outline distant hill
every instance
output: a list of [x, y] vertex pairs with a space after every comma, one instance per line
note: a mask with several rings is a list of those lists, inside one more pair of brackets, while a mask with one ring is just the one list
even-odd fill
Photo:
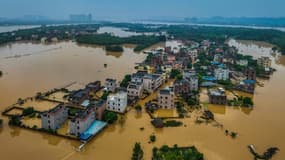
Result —
[[195, 18], [185, 18], [184, 21], [188, 23], [201, 24], [209, 24], [228, 25], [237, 25], [254, 26], [273, 27], [285, 27], [285, 17], [275, 18], [258, 17], [258, 18], [241, 17], [233, 18], [218, 17], [206, 18], [197, 18], [193, 17]]

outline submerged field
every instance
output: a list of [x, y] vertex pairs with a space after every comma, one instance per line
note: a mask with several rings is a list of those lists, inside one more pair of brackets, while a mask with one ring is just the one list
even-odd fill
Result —
[[[150, 117], [144, 110], [139, 115], [134, 109], [124, 116], [124, 121], [110, 126], [89, 143], [82, 152], [76, 152], [75, 148], [79, 146], [79, 142], [25, 130], [8, 126], [5, 118], [4, 128], [0, 130], [1, 147], [0, 152], [2, 159], [55, 159], [62, 160], [95, 159], [114, 159], [123, 160], [130, 159], [134, 142], [140, 142], [145, 154], [145, 159], [151, 159], [153, 146], [159, 148], [163, 145], [196, 146], [199, 152], [203, 153], [206, 160], [231, 160], [252, 159], [252, 155], [248, 152], [247, 145], [254, 144], [259, 152], [264, 152], [268, 147], [275, 146], [281, 150], [272, 160], [278, 160], [285, 156], [285, 145], [283, 141], [285, 133], [284, 118], [283, 113], [285, 112], [284, 101], [285, 85], [283, 85], [285, 77], [285, 66], [284, 57], [274, 59], [273, 67], [278, 70], [270, 80], [264, 82], [264, 87], [258, 87], [254, 96], [255, 106], [253, 110], [231, 107], [207, 105], [209, 109], [215, 113], [216, 120], [229, 130], [238, 132], [238, 136], [234, 139], [225, 135], [223, 131], [214, 124], [196, 124], [195, 120], [200, 111], [191, 112], [191, 117], [181, 120], [184, 125], [180, 127], [172, 128], [155, 129], [150, 122]], [[106, 77], [122, 79], [125, 74], [134, 72], [134, 63], [140, 62], [145, 58], [144, 54], [133, 53], [133, 48], [126, 46], [122, 55], [118, 57], [108, 54], [101, 48], [90, 46], [79, 46], [71, 42], [64, 42], [59, 44], [46, 45], [26, 43], [17, 43], [0, 47], [0, 66], [5, 74], [0, 79], [0, 109], [4, 110], [7, 106], [13, 104], [18, 98], [31, 96], [40, 91], [45, 91], [71, 83], [75, 81], [79, 84], [85, 84], [92, 81], [99, 80], [104, 81]], [[265, 47], [245, 44], [236, 42], [232, 45], [237, 45], [241, 52], [248, 54], [269, 53]], [[4, 58], [19, 54], [27, 54], [31, 52], [35, 54], [18, 58]], [[156, 134], [156, 143], [148, 143], [151, 134]], [[38, 119], [27, 121], [30, 125], [39, 124]], [[155, 94], [140, 102], [142, 104], [153, 99]], [[62, 93], [53, 96], [57, 99], [61, 97]], [[52, 48], [59, 48], [55, 50], [43, 51]], [[44, 109], [50, 105], [43, 104]], [[63, 125], [62, 132], [67, 130]], [[106, 62], [108, 67], [103, 67]], [[157, 114], [169, 114], [161, 112]]]

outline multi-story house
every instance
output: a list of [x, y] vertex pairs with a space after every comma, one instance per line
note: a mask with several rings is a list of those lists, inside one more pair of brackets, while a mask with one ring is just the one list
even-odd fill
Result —
[[229, 69], [218, 68], [214, 70], [215, 73], [214, 73], [216, 80], [228, 80], [229, 78]]
[[131, 83], [130, 83], [127, 88], [127, 93], [129, 97], [134, 97], [141, 98], [143, 94], [143, 83], [138, 83], [140, 82], [134, 83], [135, 82]]
[[78, 113], [77, 114], [74, 118], [70, 120], [69, 127], [69, 133], [72, 135], [79, 136], [90, 127], [90, 125], [94, 122], [95, 118], [95, 114], [93, 110], [93, 109], [90, 108]]
[[143, 78], [145, 74], [148, 74], [145, 72], [139, 72], [132, 74], [131, 78], [131, 82], [134, 83], [143, 83]]
[[163, 89], [159, 90], [158, 95], [158, 104], [159, 108], [164, 109], [173, 109], [175, 108], [174, 93], [171, 88], [170, 90], [169, 88], [167, 89]]
[[91, 107], [94, 109], [95, 115], [96, 120], [102, 120], [104, 112], [106, 109], [106, 101], [102, 100], [97, 100], [99, 101], [92, 101], [91, 103]]
[[198, 89], [198, 77], [194, 75], [186, 78], [184, 78], [180, 80], [176, 80], [174, 83], [174, 93], [177, 95], [191, 94], [191, 92], [199, 90]]
[[117, 79], [108, 79], [110, 78], [106, 79], [105, 86], [106, 91], [111, 92], [115, 93], [113, 92], [115, 92], [117, 87], [116, 80]]
[[271, 66], [272, 61], [270, 61], [272, 60], [268, 57], [263, 56], [257, 59], [257, 63], [258, 65], [263, 67], [266, 68], [270, 68]]
[[42, 128], [47, 129], [56, 130], [60, 128], [60, 127], [64, 122], [67, 119], [68, 115], [68, 110], [65, 106], [60, 104], [54, 108], [48, 111], [41, 114], [41, 116]]
[[252, 80], [256, 81], [256, 70], [253, 68], [246, 68], [244, 73], [247, 80]]
[[159, 88], [163, 83], [163, 78], [161, 74], [146, 74], [145, 76], [144, 74], [143, 81], [143, 89], [151, 93]]
[[126, 92], [121, 92], [123, 91], [119, 92], [118, 93], [109, 95], [107, 99], [107, 110], [113, 111], [116, 112], [124, 113], [127, 107], [127, 101], [128, 97]]
[[220, 88], [216, 89], [210, 89], [208, 95], [209, 93], [209, 100], [211, 104], [224, 105], [228, 104], [227, 103], [227, 96], [224, 89], [223, 88]]
[[188, 53], [192, 61], [195, 61], [197, 59], [198, 55], [198, 50], [197, 49], [193, 49], [188, 52]]

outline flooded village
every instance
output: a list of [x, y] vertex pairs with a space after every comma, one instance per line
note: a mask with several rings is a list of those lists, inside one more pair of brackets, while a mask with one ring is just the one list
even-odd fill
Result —
[[[227, 160], [254, 159], [247, 146], [254, 145], [256, 152], [261, 154], [271, 147], [276, 147], [280, 150], [272, 159], [279, 159], [284, 156], [285, 143], [281, 141], [285, 136], [284, 119], [281, 113], [284, 111], [282, 94], [285, 90], [283, 83], [285, 76], [285, 64], [284, 57], [272, 50], [272, 46], [265, 46], [255, 42], [230, 40], [226, 43], [219, 43], [205, 39], [201, 42], [189, 41], [183, 41], [170, 37], [166, 42], [157, 44], [138, 53], [133, 51], [134, 45], [123, 45], [123, 52], [108, 52], [101, 46], [79, 44], [69, 41], [58, 42], [49, 44], [22, 42], [11, 43], [0, 47], [0, 68], [2, 72], [0, 79], [0, 105], [4, 122], [0, 131], [0, 141], [6, 144], [0, 152], [5, 158], [48, 159], [130, 159], [132, 155], [132, 149], [136, 142], [140, 144], [144, 152], [144, 159], [153, 159], [153, 148], [158, 149], [165, 145], [187, 147], [195, 146], [206, 160], [216, 159]], [[122, 36], [129, 36], [127, 31], [119, 30]], [[28, 147], [34, 153], [26, 154]], [[108, 28], [102, 30], [107, 33]], [[111, 32], [118, 30], [111, 28]], [[13, 154], [16, 149], [18, 154]]]

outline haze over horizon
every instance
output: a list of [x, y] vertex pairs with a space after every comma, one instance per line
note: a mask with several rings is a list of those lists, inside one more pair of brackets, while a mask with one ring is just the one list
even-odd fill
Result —
[[58, 20], [67, 19], [70, 14], [86, 14], [91, 13], [94, 19], [130, 20], [135, 19], [162, 19], [173, 18], [196, 17], [211, 17], [215, 16], [230, 17], [285, 17], [285, 13], [284, 8], [285, 4], [285, 0], [274, 0], [270, 1], [266, 0], [221, 0], [180, 0], [176, 1], [168, 0], [146, 0], [142, 1], [126, 0], [115, 1], [109, 0], [100, 1], [98, 0], [53, 0], [27, 0], [23, 1], [15, 0], [5, 0], [0, 2], [0, 17], [5, 18], [17, 18], [22, 17], [25, 15], [38, 15]]

